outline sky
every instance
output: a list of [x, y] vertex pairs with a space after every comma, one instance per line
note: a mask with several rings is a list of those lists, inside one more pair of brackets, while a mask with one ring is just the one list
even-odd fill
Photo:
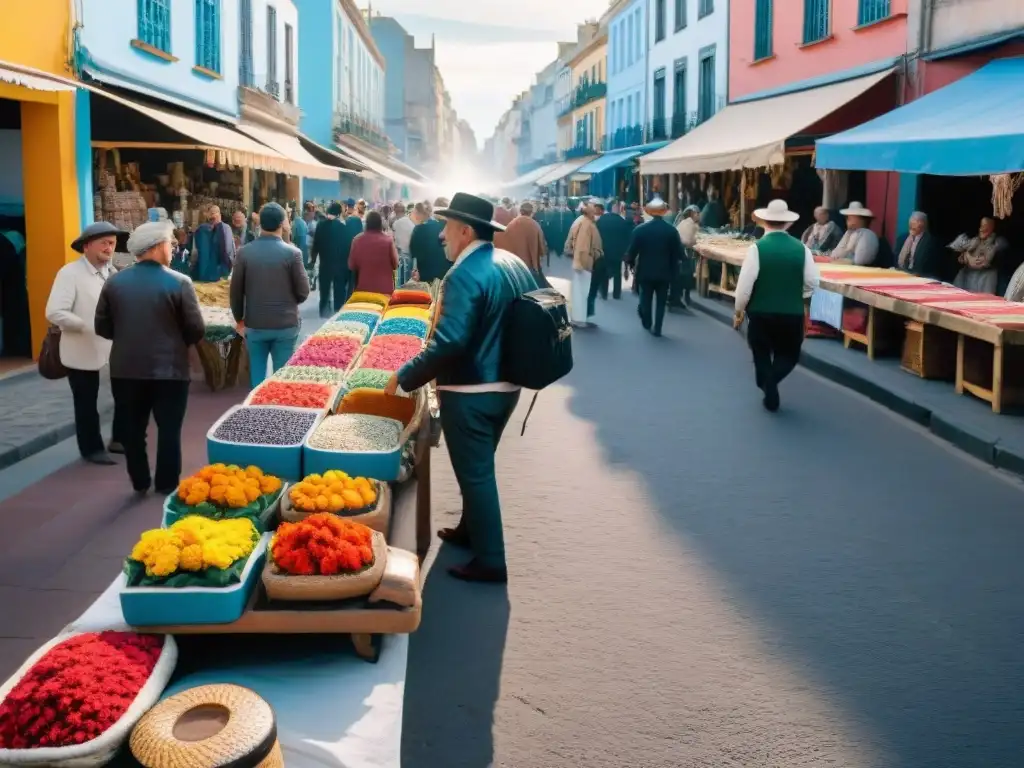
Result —
[[[429, 45], [432, 32], [436, 35], [437, 63], [458, 115], [469, 122], [475, 132], [479, 146], [492, 135], [497, 122], [516, 96], [531, 85], [535, 74], [557, 57], [557, 41], [575, 41], [576, 25], [588, 19], [596, 19], [609, 7], [609, 0], [513, 0], [507, 3], [496, 0], [434, 0], [426, 4], [410, 0], [372, 0], [372, 11], [395, 17], [416, 40], [419, 47]], [[500, 20], [494, 10], [500, 9]]]

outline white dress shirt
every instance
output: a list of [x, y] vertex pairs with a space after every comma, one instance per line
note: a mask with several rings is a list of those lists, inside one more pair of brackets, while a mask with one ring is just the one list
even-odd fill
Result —
[[843, 235], [840, 241], [830, 255], [832, 260], [850, 260], [854, 265], [869, 266], [875, 263], [879, 250], [880, 245], [878, 237], [872, 230], [866, 227], [856, 229], [848, 229]]
[[68, 368], [80, 370], [100, 370], [108, 361], [112, 342], [96, 335], [94, 328], [95, 313], [100, 293], [106, 280], [116, 272], [110, 262], [96, 269], [84, 255], [75, 261], [64, 265], [57, 273], [45, 310], [47, 320], [61, 328], [60, 361]]
[[[469, 385], [452, 385], [438, 386], [438, 390], [466, 393], [509, 392], [520, 391], [519, 386], [506, 382], [495, 382]], [[442, 286], [442, 308], [443, 306], [443, 286], [451, 272], [458, 268], [465, 259], [481, 247], [486, 245], [485, 241], [477, 240], [469, 244], [462, 252], [456, 260], [446, 276]]]
[[[745, 310], [750, 300], [759, 272], [759, 251], [756, 243], [750, 246], [742, 264], [735, 291], [735, 311], [740, 312]], [[819, 282], [819, 269], [808, 246], [804, 246], [805, 255], [804, 268], [804, 283], [803, 298], [809, 298]]]
[[412, 234], [416, 224], [408, 215], [395, 219], [392, 229], [396, 246], [399, 252], [403, 254], [409, 254]]

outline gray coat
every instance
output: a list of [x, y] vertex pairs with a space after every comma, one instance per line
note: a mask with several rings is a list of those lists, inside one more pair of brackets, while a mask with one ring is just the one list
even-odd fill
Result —
[[198, 343], [204, 337], [205, 327], [195, 290], [189, 278], [152, 261], [142, 261], [116, 274], [106, 281], [99, 296], [94, 323], [96, 334], [113, 342], [110, 357], [110, 375], [114, 378], [157, 380], [190, 380], [188, 347]]
[[298, 248], [274, 236], [263, 235], [243, 247], [239, 252], [231, 275], [230, 294], [231, 308], [236, 321], [244, 321], [246, 327], [261, 330], [281, 330], [299, 327], [299, 306], [309, 297], [310, 287], [301, 252]]

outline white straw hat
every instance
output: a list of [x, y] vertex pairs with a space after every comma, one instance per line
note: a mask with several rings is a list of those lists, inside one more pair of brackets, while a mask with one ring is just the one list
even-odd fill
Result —
[[839, 211], [840, 214], [846, 216], [858, 216], [868, 218], [872, 218], [875, 216], [873, 212], [861, 203], [855, 201], [850, 203], [848, 208]]
[[753, 216], [761, 221], [781, 223], [789, 223], [794, 222], [799, 219], [799, 214], [788, 209], [787, 203], [782, 200], [776, 199], [770, 201], [766, 207], [754, 210]]

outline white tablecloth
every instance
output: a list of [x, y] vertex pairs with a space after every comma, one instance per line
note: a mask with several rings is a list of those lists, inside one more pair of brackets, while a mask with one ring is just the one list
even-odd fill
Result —
[[[407, 635], [386, 636], [377, 665], [360, 659], [350, 650], [289, 657], [287, 635], [282, 635], [280, 661], [250, 666], [236, 664], [219, 671], [213, 658], [210, 667], [175, 682], [166, 693], [208, 683], [233, 683], [251, 688], [267, 700], [277, 713], [279, 739], [288, 768], [399, 768], [404, 688], [408, 650]], [[68, 625], [71, 631], [127, 630], [120, 607], [119, 592], [123, 577], [119, 577], [80, 618]], [[245, 642], [246, 635], [238, 635], [239, 643]]]

